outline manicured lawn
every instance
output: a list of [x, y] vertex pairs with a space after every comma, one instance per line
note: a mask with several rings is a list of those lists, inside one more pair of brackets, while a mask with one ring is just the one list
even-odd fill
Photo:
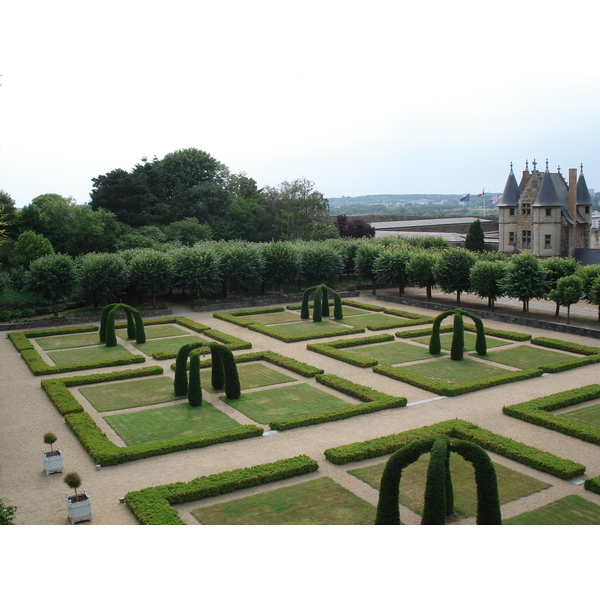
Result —
[[155, 353], [162, 352], [176, 352], [184, 345], [192, 343], [201, 342], [208, 343], [208, 340], [195, 335], [185, 335], [178, 337], [159, 339], [148, 341], [142, 344], [132, 344], [137, 348], [144, 353], [150, 356]]
[[265, 424], [273, 420], [278, 419], [308, 415], [348, 407], [350, 404], [339, 398], [326, 393], [308, 384], [299, 384], [243, 394], [237, 400], [228, 400], [224, 395], [221, 399], [239, 411], [258, 423]]
[[[144, 331], [147, 339], [153, 339], [166, 337], [181, 336], [189, 334], [186, 331], [172, 324], [166, 324], [162, 325], [145, 326]], [[127, 329], [116, 329], [116, 335], [122, 339], [127, 339]]]
[[486, 365], [466, 358], [460, 361], [454, 361], [449, 358], [443, 358], [443, 359], [402, 367], [403, 370], [412, 373], [429, 378], [435, 381], [445, 383], [462, 383], [492, 377], [507, 373], [505, 369]]
[[503, 521], [503, 525], [600, 525], [600, 506], [576, 495], [571, 495], [560, 499], [542, 507]]
[[571, 358], [575, 358], [579, 355], [560, 353], [530, 345], [523, 345], [514, 348], [488, 353], [480, 358], [494, 362], [521, 369], [534, 369], [538, 367], [568, 360]]
[[[342, 306], [343, 317], [362, 314], [362, 315], [367, 314], [372, 314], [365, 310], [347, 306]], [[332, 319], [334, 308], [330, 303], [330, 316]]]
[[[272, 369], [260, 363], [252, 363], [238, 365], [238, 372], [241, 389], [248, 389], [295, 381], [297, 380], [280, 372]], [[202, 387], [211, 393], [215, 391], [211, 385], [211, 372], [208, 370], [202, 372]]]
[[[476, 497], [476, 490], [473, 467], [459, 455], [452, 453], [450, 463], [454, 494], [454, 508], [457, 515], [449, 518], [448, 522], [476, 515], [477, 504]], [[400, 503], [418, 514], [422, 514], [426, 478], [429, 461], [429, 454], [422, 456], [419, 460], [405, 468], [402, 475], [400, 486]], [[502, 504], [527, 496], [552, 486], [501, 465], [495, 464], [497, 477], [500, 502]], [[348, 472], [378, 490], [386, 462], [369, 467], [355, 469]]]
[[192, 407], [186, 402], [170, 406], [106, 416], [105, 420], [123, 440], [128, 446], [220, 431], [240, 426], [237, 422], [220, 411], [210, 404], [204, 401], [200, 407]]
[[245, 317], [239, 317], [240, 320], [247, 322], [267, 325], [281, 323], [300, 321], [300, 315], [295, 312], [283, 311], [285, 312], [268, 313], [244, 316]]
[[313, 322], [312, 319], [298, 323], [295, 323], [272, 326], [273, 329], [292, 335], [302, 335], [340, 330], [342, 332], [347, 329], [344, 325], [340, 325], [339, 323], [325, 320], [320, 322]]
[[359, 327], [380, 326], [386, 325], [390, 327], [399, 327], [410, 321], [409, 319], [404, 319], [380, 313], [374, 313], [372, 314], [368, 314], [346, 317], [344, 313], [344, 317], [343, 322], [354, 327], [355, 326]]
[[173, 379], [166, 376], [156, 377], [108, 383], [82, 387], [78, 389], [83, 395], [94, 407], [99, 412], [117, 410], [168, 402], [175, 400]]
[[53, 363], [59, 366], [68, 364], [83, 363], [127, 357], [133, 355], [126, 349], [119, 345], [112, 347], [102, 346], [93, 346], [74, 349], [49, 352], [48, 356]]
[[96, 345], [100, 345], [99, 334], [96, 330], [96, 332], [91, 332], [75, 334], [60, 335], [36, 338], [35, 340], [44, 351], [51, 350], [66, 349]]
[[[464, 352], [471, 352], [475, 351], [476, 339], [476, 334], [469, 332], [464, 332]], [[486, 336], [486, 344], [488, 349], [490, 348], [502, 346], [511, 344], [511, 342], [504, 341], [490, 336]], [[441, 347], [446, 350], [450, 351], [451, 349], [453, 333], [440, 334]], [[422, 338], [415, 338], [415, 341], [429, 346], [430, 339], [429, 335]]]
[[391, 343], [378, 344], [344, 348], [344, 351], [377, 360], [380, 364], [389, 365], [431, 358], [432, 356], [427, 349], [417, 346], [402, 342], [389, 342]]
[[600, 427], [600, 404], [596, 404], [587, 407], [581, 408], [559, 414], [560, 416], [579, 423], [596, 427]]
[[192, 514], [200, 523], [207, 525], [366, 525], [374, 523], [376, 510], [374, 506], [355, 495], [328, 477], [321, 478], [257, 494], [249, 497], [194, 510]]
[[530, 511], [502, 521], [502, 525], [600, 525], [600, 506], [580, 496], [572, 495], [560, 499]]

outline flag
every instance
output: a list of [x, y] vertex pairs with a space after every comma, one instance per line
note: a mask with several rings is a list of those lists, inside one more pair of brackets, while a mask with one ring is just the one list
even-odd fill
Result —
[[470, 194], [467, 194], [467, 195], [459, 199], [459, 201], [470, 201]]
[[499, 197], [500, 196], [497, 195], [493, 196], [489, 203], [497, 203], [499, 201]]
[[484, 187], [482, 191], [480, 194], [479, 193], [477, 197], [480, 197], [484, 195], [485, 193], [485, 189]]

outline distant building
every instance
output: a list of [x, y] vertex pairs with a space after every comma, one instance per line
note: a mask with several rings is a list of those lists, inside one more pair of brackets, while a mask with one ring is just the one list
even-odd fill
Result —
[[507, 254], [528, 251], [540, 257], [563, 256], [574, 256], [576, 249], [590, 249], [590, 231], [592, 224], [592, 202], [585, 180], [582, 167], [578, 178], [576, 169], [569, 169], [568, 183], [564, 178], [559, 168], [557, 173], [549, 173], [547, 160], [545, 172], [541, 173], [533, 160], [533, 170], [529, 172], [528, 163], [518, 185], [512, 167], [499, 205], [499, 251]]
[[592, 221], [591, 228], [594, 229], [600, 229], [600, 212], [595, 210], [592, 214]]

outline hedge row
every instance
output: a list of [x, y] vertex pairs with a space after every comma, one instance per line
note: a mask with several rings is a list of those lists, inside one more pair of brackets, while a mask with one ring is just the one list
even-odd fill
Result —
[[290, 343], [327, 337], [334, 337], [344, 335], [351, 335], [365, 332], [365, 328], [359, 327], [354, 327], [346, 329], [302, 334], [298, 334], [296, 335], [285, 333], [276, 329], [259, 324], [251, 323], [247, 325], [248, 329], [274, 338], [286, 343]]
[[282, 307], [263, 307], [261, 308], [245, 309], [239, 310], [229, 311], [229, 314], [237, 317], [242, 316], [247, 316], [259, 314], [272, 313], [283, 312], [286, 310]]
[[578, 354], [582, 354], [587, 356], [600, 355], [600, 348], [588, 346], [556, 339], [543, 337], [540, 337], [531, 339], [531, 343], [537, 345], [561, 350]]
[[575, 422], [559, 414], [552, 414], [552, 411], [595, 399], [600, 397], [600, 385], [594, 384], [583, 387], [569, 390], [510, 406], [503, 407], [503, 413], [530, 423], [563, 433], [594, 444], [600, 445], [600, 428]]
[[469, 382], [452, 384], [442, 383], [426, 377], [411, 373], [401, 368], [384, 365], [374, 365], [373, 371], [391, 378], [435, 393], [441, 396], [455, 396], [487, 388], [540, 376], [545, 372], [541, 369], [533, 369], [507, 372], [496, 376]]
[[357, 384], [333, 374], [316, 375], [316, 381], [322, 384], [351, 396], [363, 402], [384, 402], [393, 403], [397, 406], [406, 406], [407, 402], [407, 398], [391, 396], [385, 393], [376, 391], [369, 387]]
[[378, 360], [342, 351], [340, 348], [346, 348], [392, 341], [394, 340], [394, 336], [390, 334], [381, 334], [379, 335], [359, 338], [345, 339], [324, 343], [308, 344], [307, 349], [320, 354], [363, 368], [370, 367], [378, 364]]
[[[532, 335], [528, 334], [495, 329], [484, 327], [484, 333], [491, 336], [518, 342], [522, 342], [531, 340]], [[434, 328], [423, 328], [423, 329], [398, 332], [395, 335], [400, 338], [408, 338], [425, 336], [432, 334]], [[476, 327], [473, 323], [464, 322], [464, 331], [476, 332]], [[439, 328], [440, 333], [453, 332], [453, 325], [448, 325], [444, 325]]]
[[458, 439], [472, 441], [485, 449], [539, 470], [566, 480], [579, 476], [585, 472], [585, 466], [494, 433], [468, 422], [455, 419], [383, 437], [329, 449], [325, 451], [325, 456], [330, 462], [340, 465], [386, 455], [410, 443], [425, 438], [444, 434]]
[[219, 495], [316, 471], [318, 467], [318, 463], [304, 454], [296, 457], [247, 468], [237, 469], [195, 479], [189, 482], [169, 484], [127, 493], [125, 497], [126, 504], [141, 525], [178, 525], [185, 524], [171, 505]]
[[380, 312], [384, 312], [385, 308], [381, 306], [368, 304], [350, 300], [343, 300], [342, 303], [343, 305], [365, 310]]
[[[223, 344], [232, 351], [251, 348], [252, 344], [234, 336], [210, 328], [206, 328], [200, 331], [205, 336], [210, 337]], [[156, 360], [163, 360], [176, 358], [178, 350], [174, 351], [156, 352], [151, 355]], [[203, 353], [209, 353], [210, 349], [208, 345], [199, 349]]]
[[587, 479], [584, 481], [584, 485], [585, 489], [596, 493], [600, 494], [600, 476], [595, 477]]
[[154, 367], [154, 371], [144, 369], [48, 380], [42, 382], [42, 386], [61, 414], [65, 415], [65, 421], [96, 464], [107, 466], [159, 455], [262, 435], [264, 429], [251, 425], [246, 425], [218, 432], [126, 447], [119, 447], [108, 439], [89, 414], [85, 413], [83, 408], [67, 388], [95, 383], [120, 380], [163, 372], [161, 367]]

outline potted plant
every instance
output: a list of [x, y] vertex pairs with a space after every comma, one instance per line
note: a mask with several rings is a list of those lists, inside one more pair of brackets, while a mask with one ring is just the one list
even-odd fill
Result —
[[73, 472], [66, 474], [63, 480], [68, 486], [74, 490], [74, 494], [70, 495], [66, 493], [66, 501], [67, 511], [71, 525], [81, 521], [87, 521], [91, 520], [91, 501], [85, 490], [81, 493], [77, 493], [77, 488], [81, 486], [81, 479], [78, 473]]
[[46, 474], [57, 473], [63, 472], [63, 458], [59, 447], [54, 451], [53, 446], [57, 439], [55, 434], [51, 432], [44, 433], [43, 439], [45, 443], [50, 445], [50, 451], [42, 451], [44, 469]]

